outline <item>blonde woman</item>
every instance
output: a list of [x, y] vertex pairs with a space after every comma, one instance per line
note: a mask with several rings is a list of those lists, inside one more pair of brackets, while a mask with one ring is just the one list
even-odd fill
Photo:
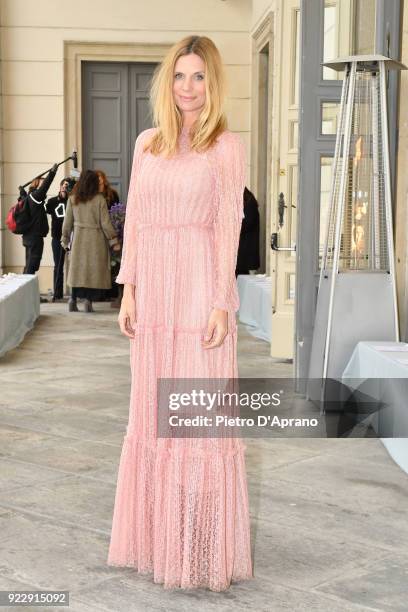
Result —
[[158, 410], [157, 383], [159, 378], [237, 378], [237, 329], [235, 313], [239, 305], [235, 275], [238, 244], [242, 220], [246, 162], [243, 143], [239, 137], [228, 130], [222, 107], [224, 96], [224, 73], [219, 53], [212, 40], [203, 36], [190, 36], [174, 45], [154, 75], [151, 94], [154, 127], [140, 133], [136, 141], [128, 196], [121, 267], [116, 282], [124, 284], [124, 294], [118, 320], [122, 333], [130, 339], [132, 385], [128, 425], [123, 444], [119, 468], [108, 561], [108, 565], [133, 566], [141, 573], [153, 572], [153, 580], [167, 588], [208, 588], [215, 591], [227, 590], [232, 582], [251, 578], [250, 529], [244, 447], [241, 439], [234, 437], [159, 437], [158, 432]]

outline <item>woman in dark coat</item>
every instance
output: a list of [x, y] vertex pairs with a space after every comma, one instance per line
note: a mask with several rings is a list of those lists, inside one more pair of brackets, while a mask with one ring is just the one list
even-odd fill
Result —
[[244, 198], [244, 216], [242, 224], [238, 252], [237, 256], [236, 275], [241, 274], [249, 274], [249, 270], [257, 270], [260, 266], [259, 239], [259, 213], [257, 200], [249, 189], [245, 187], [243, 196]]
[[65, 251], [61, 245], [62, 227], [65, 215], [67, 204], [69, 181], [66, 177], [60, 183], [60, 190], [57, 196], [48, 199], [45, 207], [46, 211], [51, 217], [51, 232], [53, 257], [54, 261], [53, 286], [53, 302], [63, 298], [63, 276], [65, 255]]
[[[82, 172], [69, 198], [62, 230], [62, 238], [61, 243], [64, 248], [71, 251], [69, 271], [67, 281], [72, 290], [72, 294], [69, 303], [69, 311], [77, 311], [77, 298], [85, 298], [85, 312], [93, 312], [92, 301], [99, 299], [102, 290], [111, 289], [110, 252], [110, 245], [115, 250], [120, 250], [120, 244], [115, 230], [111, 223], [105, 197], [99, 192], [99, 181], [97, 173], [91, 170], [87, 170]], [[72, 228], [74, 232], [71, 248], [70, 241]]]
[[39, 269], [44, 247], [44, 237], [46, 237], [49, 231], [49, 226], [44, 204], [46, 199], [47, 192], [57, 172], [58, 167], [55, 163], [48, 173], [46, 178], [43, 177], [34, 179], [29, 186], [29, 191], [28, 196], [23, 188], [20, 188], [20, 195], [28, 197], [28, 201], [32, 222], [28, 230], [22, 236], [22, 242], [26, 252], [26, 262], [23, 274], [35, 274]]

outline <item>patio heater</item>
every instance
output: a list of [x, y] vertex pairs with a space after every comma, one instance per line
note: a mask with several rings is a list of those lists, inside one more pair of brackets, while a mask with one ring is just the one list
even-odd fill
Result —
[[322, 65], [344, 72], [344, 77], [338, 118], [335, 151], [333, 160], [329, 211], [322, 257], [310, 362], [307, 395], [309, 399], [323, 401], [327, 398], [327, 389], [336, 390], [336, 385], [330, 387], [329, 380], [340, 381], [345, 367], [358, 341], [368, 340], [381, 341], [399, 341], [395, 275], [386, 88], [387, 71], [391, 69], [407, 69], [403, 64], [381, 55], [367, 56], [351, 56], [326, 62]]

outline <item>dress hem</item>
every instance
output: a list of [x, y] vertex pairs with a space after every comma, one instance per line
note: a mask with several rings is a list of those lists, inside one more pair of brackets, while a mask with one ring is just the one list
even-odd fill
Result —
[[213, 591], [225, 591], [235, 581], [253, 578], [253, 572], [250, 547], [250, 531], [246, 485], [244, 447], [197, 452], [192, 449], [179, 448], [171, 449], [157, 447], [154, 441], [137, 439], [134, 434], [126, 434], [121, 455], [110, 545], [106, 562], [108, 566], [134, 567], [139, 574], [153, 574], [154, 583], [162, 584], [165, 589], [180, 588], [188, 589], [207, 588]]
[[139, 570], [136, 564], [126, 564], [118, 562], [108, 561], [107, 565], [111, 567], [128, 568], [134, 569], [138, 575], [151, 578], [154, 584], [162, 585], [165, 590], [174, 590], [181, 591], [179, 590], [192, 591], [198, 589], [204, 589], [216, 592], [223, 592], [228, 590], [232, 587], [244, 581], [255, 580], [255, 577], [253, 573], [233, 577], [230, 582], [227, 582], [217, 588], [204, 583], [195, 585], [187, 584], [183, 586], [177, 583], [171, 584], [166, 583], [164, 579], [154, 579], [154, 569], [144, 570]]

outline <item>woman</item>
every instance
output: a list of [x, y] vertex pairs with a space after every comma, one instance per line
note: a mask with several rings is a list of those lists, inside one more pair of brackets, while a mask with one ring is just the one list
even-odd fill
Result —
[[109, 211], [112, 205], [119, 202], [119, 196], [117, 191], [113, 188], [112, 188], [106, 175], [102, 170], [95, 170], [98, 176], [99, 182], [99, 189], [102, 194], [105, 198]]
[[[101, 291], [111, 287], [110, 259], [109, 245], [115, 250], [120, 250], [120, 244], [110, 220], [105, 198], [99, 191], [99, 179], [97, 173], [91, 170], [87, 170], [82, 172], [69, 197], [63, 226], [61, 243], [65, 250], [72, 250], [67, 282], [73, 292], [69, 301], [69, 312], [78, 311], [77, 298], [85, 298], [84, 312], [93, 312], [92, 301], [100, 298]], [[70, 238], [72, 229], [74, 229], [72, 246], [70, 249]]]
[[[101, 170], [96, 170], [99, 180], [99, 190], [105, 198], [109, 211], [112, 206], [120, 201], [118, 192], [111, 186], [105, 173]], [[111, 266], [111, 288], [105, 291], [104, 300], [109, 301], [119, 298], [120, 300], [120, 292], [119, 288], [114, 281], [118, 273], [119, 264], [116, 263]], [[111, 302], [112, 307], [117, 307], [117, 302]]]
[[227, 129], [222, 107], [224, 85], [223, 68], [218, 50], [208, 37], [191, 36], [173, 46], [154, 75], [152, 90], [152, 107], [155, 127], [142, 131], [136, 140], [128, 198], [121, 269], [116, 281], [125, 285], [118, 321], [122, 333], [130, 338], [132, 384], [129, 417], [120, 460], [108, 561], [108, 565], [133, 566], [141, 573], [153, 572], [153, 579], [167, 588], [189, 588], [206, 587], [215, 591], [227, 590], [231, 582], [252, 577], [248, 502], [243, 441], [237, 438], [168, 438], [158, 436], [158, 399], [156, 386], [159, 378], [237, 378], [237, 327], [235, 314], [239, 304], [235, 276], [236, 257], [243, 214], [243, 193], [245, 182], [245, 153], [241, 139]]

